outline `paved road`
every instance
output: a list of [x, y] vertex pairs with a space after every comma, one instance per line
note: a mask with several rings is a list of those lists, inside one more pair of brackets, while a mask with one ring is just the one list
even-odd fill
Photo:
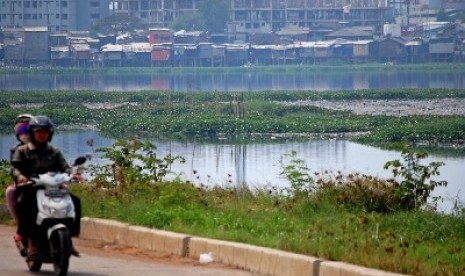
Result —
[[[148, 252], [143, 252], [135, 249], [110, 246], [100, 246], [94, 242], [77, 240], [76, 243], [83, 257], [78, 258], [72, 257], [68, 276], [131, 276], [140, 275], [187, 276], [198, 275], [211, 276], [215, 275], [246, 276], [257, 275], [245, 271], [234, 269], [213, 263], [201, 265], [195, 260], [168, 256], [161, 256]], [[44, 264], [40, 273], [33, 274], [29, 272], [23, 258], [20, 257], [14, 245], [12, 238], [15, 229], [12, 226], [0, 225], [0, 275], [16, 276], [19, 275], [53, 275], [53, 268], [51, 264]]]

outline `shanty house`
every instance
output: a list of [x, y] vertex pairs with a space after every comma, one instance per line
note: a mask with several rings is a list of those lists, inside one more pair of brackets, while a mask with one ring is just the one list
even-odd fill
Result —
[[275, 45], [251, 45], [250, 48], [250, 60], [253, 64], [260, 65], [270, 65], [273, 63], [272, 54], [272, 49]]
[[83, 66], [88, 67], [92, 58], [91, 48], [90, 48], [89, 44], [85, 43], [77, 43], [75, 44], [71, 44], [70, 47], [70, 54], [72, 62], [74, 66]]
[[164, 28], [153, 28], [149, 29], [149, 43], [152, 45], [156, 44], [173, 43], [174, 36], [174, 32], [170, 29]]
[[70, 48], [67, 46], [51, 46], [50, 49], [50, 61], [52, 66], [62, 66], [66, 67], [67, 66], [71, 66]]
[[28, 64], [41, 63], [48, 63], [50, 54], [49, 53], [49, 33], [48, 29], [45, 25], [44, 27], [24, 27], [23, 53], [23, 59], [24, 63]]
[[387, 37], [375, 40], [371, 45], [370, 51], [372, 55], [377, 61], [382, 62], [386, 62], [401, 61], [405, 60], [406, 52], [405, 46], [405, 42], [402, 38], [396, 37], [387, 36]]
[[122, 45], [123, 59], [123, 63], [125, 66], [142, 67], [146, 67], [150, 66], [151, 54], [151, 47], [149, 43], [144, 43], [141, 42], [137, 43], [133, 43], [126, 45]]
[[226, 55], [225, 64], [229, 66], [241, 66], [247, 64], [249, 61], [249, 45], [247, 44], [226, 44]]
[[167, 43], [163, 44], [155, 44], [151, 46], [151, 65], [154, 66], [167, 66], [171, 64], [172, 53], [173, 45], [172, 43]]
[[106, 66], [117, 66], [121, 67], [122, 65], [123, 53], [123, 47], [124, 46], [120, 45], [106, 44], [108, 45], [104, 45], [101, 49], [103, 65]]
[[184, 45], [175, 44], [173, 47], [172, 64], [175, 66], [179, 66], [183, 67], [184, 66], [193, 67], [198, 65], [198, 49], [197, 45], [193, 44]]
[[445, 62], [449, 62], [453, 61], [454, 57], [454, 53], [455, 43], [453, 38], [452, 37], [449, 37], [445, 38], [433, 38], [429, 40], [429, 52], [430, 60], [433, 61]]

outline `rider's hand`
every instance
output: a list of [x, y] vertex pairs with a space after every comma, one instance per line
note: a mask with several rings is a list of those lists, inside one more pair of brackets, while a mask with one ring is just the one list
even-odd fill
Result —
[[85, 180], [84, 176], [79, 173], [77, 173], [73, 175], [73, 180], [77, 182], [81, 182], [81, 181]]
[[28, 178], [27, 177], [23, 175], [19, 175], [17, 178], [18, 185], [19, 184], [23, 184], [28, 182]]

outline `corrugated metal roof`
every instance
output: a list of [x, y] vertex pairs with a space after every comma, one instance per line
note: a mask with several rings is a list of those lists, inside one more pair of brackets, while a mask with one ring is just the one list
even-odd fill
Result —
[[90, 51], [90, 46], [87, 44], [72, 44], [71, 47], [76, 51]]
[[48, 31], [48, 27], [44, 26], [26, 26], [28, 27], [24, 27], [24, 31], [27, 32], [46, 32]]
[[69, 48], [66, 46], [59, 46], [57, 47], [50, 47], [52, 53], [53, 52], [69, 52]]
[[122, 51], [125, 52], [150, 52], [151, 50], [151, 48], [150, 43], [144, 43], [141, 42], [137, 43], [133, 43], [122, 45]]
[[103, 52], [122, 52], [123, 50], [123, 46], [121, 45], [107, 44], [103, 46], [102, 45], [101, 50]]

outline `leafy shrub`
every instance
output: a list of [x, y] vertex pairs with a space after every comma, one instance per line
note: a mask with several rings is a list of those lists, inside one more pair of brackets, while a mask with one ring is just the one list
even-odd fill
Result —
[[114, 143], [111, 148], [99, 148], [96, 152], [103, 152], [105, 158], [109, 159], [112, 163], [102, 166], [91, 166], [91, 174], [96, 177], [95, 182], [106, 187], [116, 186], [124, 190], [125, 186], [129, 186], [143, 183], [148, 184], [161, 181], [170, 173], [169, 168], [175, 161], [185, 162], [184, 158], [180, 156], [176, 156], [168, 155], [161, 158], [157, 156], [156, 148], [151, 142], [143, 142], [136, 138], [129, 140], [120, 140]]
[[384, 166], [385, 169], [392, 169], [394, 177], [401, 177], [402, 179], [395, 195], [403, 202], [404, 208], [411, 209], [418, 209], [426, 204], [432, 191], [439, 186], [446, 186], [448, 181], [437, 181], [429, 178], [439, 175], [439, 167], [445, 164], [442, 162], [431, 162], [427, 165], [423, 165], [420, 163], [422, 159], [428, 157], [428, 153], [424, 150], [420, 151], [415, 151], [409, 148], [406, 143], [401, 144], [403, 161], [395, 160], [386, 162]]

